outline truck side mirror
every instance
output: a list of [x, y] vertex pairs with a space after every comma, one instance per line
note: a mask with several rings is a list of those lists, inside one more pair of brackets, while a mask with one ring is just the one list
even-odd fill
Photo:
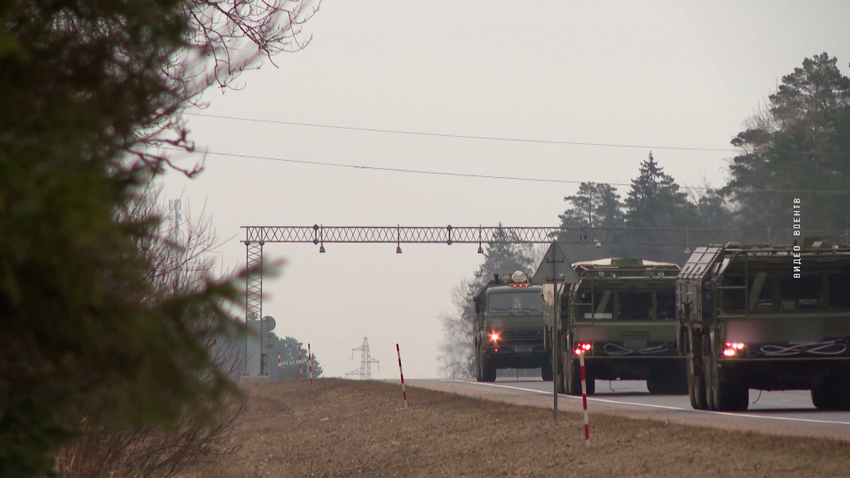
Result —
[[474, 303], [474, 311], [476, 314], [480, 313], [480, 305], [479, 301], [476, 300], [472, 303]]

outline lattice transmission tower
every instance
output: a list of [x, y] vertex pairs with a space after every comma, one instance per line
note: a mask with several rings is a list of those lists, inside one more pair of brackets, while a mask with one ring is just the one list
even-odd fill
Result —
[[352, 349], [352, 360], [355, 351], [359, 351], [361, 354], [361, 364], [359, 370], [355, 370], [351, 372], [346, 373], [346, 376], [355, 376], [362, 380], [366, 380], [371, 379], [371, 365], [374, 363], [379, 365], [379, 361], [371, 356], [368, 339], [369, 338], [365, 337], [361, 347]]

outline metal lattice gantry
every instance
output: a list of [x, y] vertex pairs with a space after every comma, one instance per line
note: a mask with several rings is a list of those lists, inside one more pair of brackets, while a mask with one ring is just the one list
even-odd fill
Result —
[[299, 243], [319, 245], [319, 252], [325, 252], [325, 243], [350, 243], [395, 244], [397, 253], [401, 253], [401, 244], [478, 244], [478, 253], [483, 253], [483, 244], [547, 244], [556, 239], [563, 244], [598, 244], [600, 240], [607, 244], [653, 245], [681, 245], [717, 242], [711, 240], [711, 236], [723, 230], [697, 229], [629, 229], [633, 232], [647, 232], [661, 235], [665, 240], [658, 242], [643, 242], [630, 238], [626, 240], [616, 238], [610, 233], [623, 230], [620, 228], [587, 228], [472, 226], [454, 227], [450, 225], [444, 227], [396, 226], [335, 226], [313, 225], [309, 226], [241, 226], [246, 231], [243, 243], [247, 246], [246, 305], [246, 322], [250, 317], [262, 318], [262, 268], [263, 246], [267, 243]]
[[371, 379], [371, 364], [379, 364], [378, 360], [373, 358], [370, 353], [368, 338], [364, 336], [364, 340], [361, 347], [352, 349], [352, 359], [354, 351], [359, 351], [361, 354], [361, 364], [359, 370], [346, 373], [346, 376], [355, 376], [362, 380], [366, 380]]
[[[450, 225], [445, 227], [375, 226], [314, 226], [243, 226], [246, 232], [245, 242], [257, 242], [310, 243], [317, 245], [328, 243], [416, 243], [451, 244], [455, 243], [480, 244], [491, 242], [524, 243], [550, 243], [552, 239], [572, 230], [553, 227], [454, 227]], [[577, 236], [575, 243], [581, 242]]]
[[[620, 244], [651, 246], [671, 246], [716, 243], [718, 235], [726, 233], [744, 233], [748, 230], [685, 228], [563, 227], [448, 226], [335, 226], [314, 225], [310, 226], [242, 226], [246, 234], [243, 242], [247, 244], [282, 243], [308, 243], [320, 246], [321, 253], [325, 243], [352, 243], [395, 244], [399, 246], [403, 243], [418, 244], [472, 244], [497, 243], [548, 244], [555, 240], [563, 244], [592, 244], [599, 240], [611, 245]], [[767, 228], [768, 242], [770, 242], [770, 228]], [[828, 235], [818, 230], [818, 235]]]

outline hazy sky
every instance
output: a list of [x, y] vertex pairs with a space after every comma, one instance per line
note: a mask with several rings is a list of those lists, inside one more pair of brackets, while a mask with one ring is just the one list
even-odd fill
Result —
[[[843, 74], [850, 74], [850, 1], [649, 2], [535, 2], [449, 1], [429, 2], [324, 0], [317, 15], [305, 26], [313, 41], [303, 52], [275, 57], [278, 69], [268, 64], [241, 77], [241, 91], [209, 92], [206, 115], [432, 133], [642, 146], [638, 147], [571, 146], [363, 132], [193, 116], [188, 123], [200, 148], [208, 151], [205, 173], [191, 182], [174, 173], [166, 178], [166, 193], [197, 212], [205, 206], [224, 244], [214, 256], [227, 267], [244, 267], [246, 251], [241, 225], [467, 226], [556, 226], [576, 185], [371, 171], [216, 155], [222, 153], [291, 160], [451, 172], [629, 184], [649, 152], [680, 185], [725, 184], [724, 167], [732, 151], [682, 151], [663, 147], [726, 149], [745, 121], [803, 59], [824, 52], [837, 57]], [[437, 377], [441, 311], [452, 312], [451, 290], [476, 270], [482, 259], [474, 245], [403, 245], [404, 254], [395, 254], [395, 245], [326, 245], [326, 255], [311, 244], [266, 244], [265, 258], [287, 260], [282, 276], [264, 282], [263, 313], [277, 319], [276, 334], [310, 342], [328, 377], [359, 369], [360, 355], [352, 352], [368, 336], [373, 357], [380, 360], [380, 372], [373, 366], [373, 378], [398, 377], [395, 344], [399, 342], [407, 377]], [[624, 197], [629, 187], [618, 186]]]

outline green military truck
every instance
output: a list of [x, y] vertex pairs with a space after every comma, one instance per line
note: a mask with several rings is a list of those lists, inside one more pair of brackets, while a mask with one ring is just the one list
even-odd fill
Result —
[[475, 316], [473, 329], [476, 375], [477, 381], [490, 382], [496, 381], [496, 369], [513, 368], [540, 368], [543, 380], [552, 380], [552, 370], [544, 344], [541, 290], [540, 286], [530, 284], [525, 273], [518, 271], [510, 275], [496, 275], [473, 296], [473, 303]]
[[584, 353], [587, 381], [587, 394], [595, 393], [594, 380], [646, 380], [649, 393], [668, 394], [682, 394], [686, 392], [685, 359], [678, 351], [675, 315], [675, 281], [680, 269], [676, 264], [637, 259], [609, 258], [572, 264], [579, 280], [563, 293], [561, 318], [562, 358], [555, 361], [562, 367], [563, 385], [560, 390], [572, 395], [581, 394], [579, 355]]
[[732, 243], [697, 248], [683, 268], [677, 281], [677, 320], [680, 330], [681, 352], [687, 355], [688, 385], [691, 404], [695, 409], [734, 411], [748, 409], [748, 389], [770, 390], [811, 389], [812, 401], [817, 408], [850, 410], [850, 248], [827, 245], [822, 241], [805, 241], [803, 245], [744, 245]]

